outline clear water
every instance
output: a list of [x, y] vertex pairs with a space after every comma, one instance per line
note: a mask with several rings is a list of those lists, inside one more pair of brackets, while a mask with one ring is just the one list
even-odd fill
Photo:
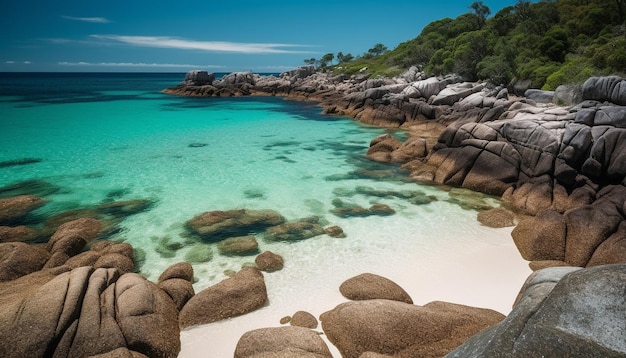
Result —
[[[307, 268], [303, 271], [315, 276], [320, 268], [334, 265], [336, 272], [359, 273], [377, 265], [393, 266], [395, 262], [418, 260], [451, 247], [468, 248], [494, 233], [503, 237], [508, 233], [482, 227], [476, 221], [476, 212], [450, 202], [449, 192], [411, 182], [393, 166], [375, 164], [364, 157], [370, 141], [385, 130], [362, 125], [350, 119], [324, 116], [314, 104], [270, 98], [184, 98], [165, 95], [159, 90], [179, 83], [184, 74], [0, 74], [0, 162], [34, 157], [38, 162], [0, 168], [0, 187], [25, 180], [40, 179], [62, 188], [47, 196], [49, 203], [37, 211], [43, 217], [78, 208], [91, 207], [110, 200], [149, 199], [156, 203], [147, 210], [125, 218], [111, 239], [128, 242], [145, 253], [145, 259], [138, 267], [138, 271], [154, 281], [167, 266], [182, 260], [191, 251], [208, 246], [213, 252], [213, 259], [195, 265], [197, 290], [224, 279], [226, 270], [238, 270], [241, 266], [254, 261], [254, 256], [234, 257], [221, 255], [213, 244], [185, 237], [184, 222], [205, 211], [246, 208], [276, 210], [290, 221], [316, 215], [327, 225], [339, 225], [348, 236], [342, 240], [324, 235], [293, 243], [272, 243], [257, 235], [261, 251], [270, 250], [283, 255], [288, 265]], [[342, 218], [331, 213], [336, 198], [366, 207], [376, 203], [385, 203], [397, 212], [393, 216], [360, 218]], [[438, 199], [430, 204], [416, 205], [400, 195], [380, 196], [355, 193], [358, 186], [398, 192], [419, 191]], [[156, 248], [164, 239], [179, 244], [165, 254]], [[276, 285], [280, 284], [280, 274], [273, 274]], [[494, 199], [484, 199], [491, 205], [499, 205]]]

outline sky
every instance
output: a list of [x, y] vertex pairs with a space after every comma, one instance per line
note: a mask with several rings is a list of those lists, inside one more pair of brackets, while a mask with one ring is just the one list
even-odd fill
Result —
[[[417, 36], [429, 22], [447, 17], [453, 18], [471, 11], [469, 6], [474, 0], [350, 0], [196, 0], [192, 1], [136, 0], [5, 0], [0, 8], [0, 72], [185, 72], [194, 68], [212, 72], [252, 71], [257, 72], [282, 72], [303, 65], [306, 58], [321, 58], [324, 54], [341, 52], [355, 56], [365, 53], [377, 43], [382, 43], [390, 49]], [[483, 0], [493, 15], [501, 8], [515, 4], [518, 0]]]

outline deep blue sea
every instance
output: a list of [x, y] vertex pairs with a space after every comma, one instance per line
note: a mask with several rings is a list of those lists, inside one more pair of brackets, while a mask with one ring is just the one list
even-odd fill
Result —
[[[308, 279], [297, 275], [334, 275], [340, 277], [370, 269], [403, 267], [452, 245], [469, 247], [498, 231], [480, 226], [476, 221], [476, 212], [453, 203], [449, 192], [411, 182], [397, 167], [370, 162], [365, 156], [370, 140], [386, 130], [363, 125], [351, 119], [325, 116], [315, 104], [270, 97], [224, 98], [185, 98], [162, 94], [161, 90], [179, 83], [185, 76], [180, 73], [43, 73], [9, 74], [0, 74], [0, 163], [11, 163], [26, 159], [25, 164], [0, 166], [0, 187], [31, 180], [41, 185], [50, 184], [55, 190], [41, 190], [49, 204], [36, 211], [42, 219], [71, 210], [92, 208], [102, 203], [121, 200], [148, 199], [154, 204], [147, 209], [123, 219], [109, 239], [128, 242], [141, 252], [137, 270], [153, 281], [168, 265], [191, 258], [197, 252], [206, 253], [200, 263], [195, 255], [196, 290], [225, 279], [227, 270], [235, 271], [254, 260], [254, 256], [224, 256], [216, 248], [216, 244], [190, 239], [183, 228], [184, 222], [205, 211], [247, 208], [276, 210], [289, 220], [317, 216], [326, 225], [339, 225], [348, 236], [342, 240], [324, 235], [293, 243], [267, 242], [259, 235], [260, 251], [271, 250], [284, 256], [288, 266], [298, 267], [302, 271], [284, 272], [284, 283]], [[396, 211], [395, 215], [345, 218], [331, 213], [339, 202], [366, 207], [382, 202]], [[415, 190], [437, 200], [428, 204], [409, 200]], [[495, 206], [499, 205], [492, 199], [484, 199]], [[462, 195], [455, 195], [454, 200], [464, 200]]]

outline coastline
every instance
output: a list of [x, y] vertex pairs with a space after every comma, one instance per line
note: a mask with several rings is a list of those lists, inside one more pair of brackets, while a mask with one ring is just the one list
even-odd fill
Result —
[[[505, 315], [509, 313], [523, 283], [531, 272], [526, 261], [521, 258], [510, 237], [510, 229], [497, 229], [492, 235], [458, 246], [442, 245], [426, 256], [411, 259], [402, 257], [391, 262], [384, 260], [359, 267], [339, 264], [335, 267], [322, 262], [316, 264], [316, 268], [290, 266], [288, 260], [281, 271], [264, 274], [268, 290], [269, 304], [245, 315], [218, 322], [182, 330], [180, 358], [198, 357], [209, 351], [217, 357], [232, 356], [240, 337], [249, 330], [282, 326], [279, 321], [283, 317], [292, 315], [298, 311], [306, 311], [317, 317], [348, 300], [339, 293], [339, 285], [349, 278], [365, 272], [373, 273], [390, 279], [399, 285], [413, 298], [414, 304], [422, 305], [435, 301], [443, 301], [476, 307], [493, 309]], [[316, 330], [325, 341], [335, 358], [341, 357], [338, 350], [325, 336], [320, 325]], [[274, 284], [277, 280], [294, 282], [293, 287], [278, 290]], [[307, 281], [302, 283], [302, 277], [308, 277]]]

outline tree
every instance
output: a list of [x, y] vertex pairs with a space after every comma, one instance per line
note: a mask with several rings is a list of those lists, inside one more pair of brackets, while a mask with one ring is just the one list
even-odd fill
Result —
[[345, 55], [341, 52], [338, 52], [336, 57], [339, 63], [343, 63], [351, 61], [354, 58], [353, 55], [349, 54], [349, 53]]
[[368, 54], [372, 56], [378, 56], [384, 53], [388, 50], [386, 46], [381, 43], [376, 43], [372, 49], [371, 47], [368, 51]]
[[309, 65], [316, 66], [318, 65], [318, 61], [314, 58], [309, 58], [311, 59], [306, 59], [304, 60], [305, 64]]
[[487, 17], [491, 12], [489, 8], [485, 5], [484, 5], [482, 1], [476, 1], [469, 6], [473, 10], [477, 20], [479, 29], [483, 27], [485, 23]]
[[327, 53], [321, 58], [320, 62], [320, 66], [324, 68], [325, 67], [327, 67], [329, 63], [332, 65], [332, 62], [334, 58], [334, 54], [332, 53]]

